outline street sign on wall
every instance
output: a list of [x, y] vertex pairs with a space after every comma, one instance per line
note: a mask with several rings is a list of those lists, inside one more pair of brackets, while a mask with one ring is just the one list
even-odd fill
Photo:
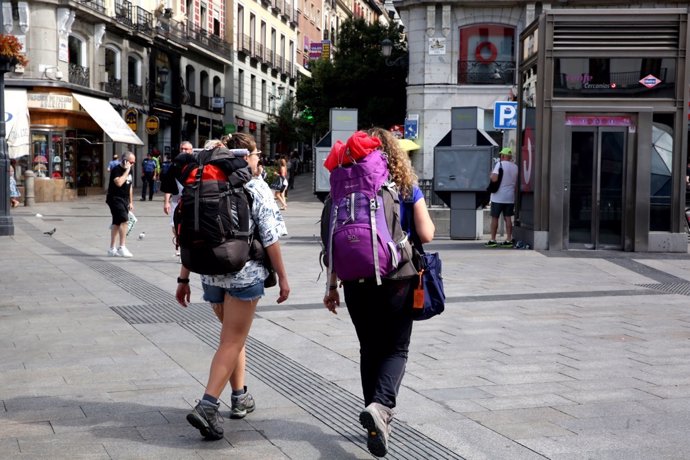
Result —
[[500, 130], [501, 129], [517, 129], [517, 102], [507, 101], [499, 101], [494, 103], [494, 129]]

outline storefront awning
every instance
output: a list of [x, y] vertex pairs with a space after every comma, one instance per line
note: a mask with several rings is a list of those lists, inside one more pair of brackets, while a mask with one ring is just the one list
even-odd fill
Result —
[[99, 99], [75, 93], [73, 95], [84, 109], [114, 142], [120, 142], [128, 144], [143, 145], [144, 143], [131, 129], [123, 119], [107, 100]]
[[27, 104], [27, 91], [18, 89], [5, 89], [4, 93], [6, 129], [6, 136], [9, 158], [17, 158], [29, 154], [30, 148], [30, 127], [29, 112]]

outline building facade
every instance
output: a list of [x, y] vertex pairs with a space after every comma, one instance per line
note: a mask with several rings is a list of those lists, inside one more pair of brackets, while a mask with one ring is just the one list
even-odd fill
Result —
[[[434, 172], [434, 148], [451, 132], [451, 107], [477, 107], [484, 110], [485, 118], [482, 128], [501, 144], [516, 147], [522, 182], [517, 198], [517, 235], [540, 249], [609, 248], [630, 251], [688, 251], [681, 222], [687, 143], [687, 121], [681, 122], [687, 114], [687, 85], [674, 83], [685, 80], [687, 19], [687, 6], [678, 1], [655, 5], [655, 10], [681, 6], [681, 12], [674, 11], [674, 44], [644, 45], [644, 35], [630, 45], [627, 56], [601, 43], [598, 47], [562, 50], [563, 57], [585, 59], [578, 63], [548, 60], [543, 53], [556, 53], [557, 43], [545, 42], [543, 34], [551, 33], [551, 22], [530, 39], [537, 52], [529, 57], [539, 61], [540, 77], [532, 70], [519, 68], [526, 58], [519, 36], [536, 20], [550, 13], [575, 9], [569, 2], [546, 4], [531, 2], [420, 2], [408, 0], [394, 0], [394, 5], [406, 27], [409, 50], [409, 70], [407, 94], [408, 118], [419, 119], [417, 143], [423, 147], [412, 154], [412, 160], [421, 178], [432, 179]], [[591, 202], [575, 212], [575, 193], [570, 193], [573, 177], [585, 166], [573, 164], [580, 157], [572, 152], [581, 146], [572, 139], [582, 140], [590, 136], [599, 159], [589, 172], [600, 174], [588, 182], [591, 187], [579, 197], [601, 197], [602, 150], [601, 141], [612, 136], [625, 144], [616, 163], [626, 174], [615, 176], [622, 180], [615, 203]], [[554, 79], [558, 64], [579, 69], [580, 80], [597, 75], [597, 85], [609, 85], [619, 91], [601, 96], [564, 94]], [[638, 15], [652, 14], [642, 2], [586, 2], [577, 2], [577, 10], [593, 10], [585, 27], [603, 32], [614, 27], [615, 20], [597, 22], [597, 11], [607, 18], [634, 9]], [[517, 129], [496, 130], [493, 125], [495, 103], [519, 100]], [[652, 135], [652, 129], [669, 135], [673, 150], [670, 157], [652, 156], [643, 141]], [[585, 127], [576, 125], [578, 120], [589, 120], [595, 123], [623, 123], [618, 130], [626, 132], [622, 141], [614, 135], [600, 132], [584, 134]], [[654, 158], [656, 170], [664, 166], [669, 180], [652, 177], [671, 191], [655, 197], [648, 193], [652, 165], [639, 158]], [[674, 88], [658, 100], [646, 92], [647, 85]], [[540, 166], [528, 161], [526, 145], [539, 149]], [[523, 128], [529, 122], [534, 123], [535, 142], [528, 140]], [[627, 72], [625, 78], [639, 77], [625, 86], [615, 80]], [[575, 73], [561, 69], [570, 78], [565, 87], [575, 85]], [[537, 93], [524, 92], [525, 85], [536, 88]], [[669, 54], [679, 57], [670, 67]], [[628, 110], [613, 111], [629, 105]]]
[[132, 149], [141, 160], [146, 153], [174, 155], [181, 140], [191, 140], [195, 145], [223, 133], [223, 107], [218, 108], [212, 99], [224, 94], [226, 68], [232, 64], [231, 46], [224, 38], [224, 3], [217, 1], [180, 3], [167, 7], [154, 1], [139, 3], [149, 6], [136, 6], [126, 0], [70, 2], [59, 6], [52, 2], [31, 1], [12, 4], [13, 15], [4, 15], [4, 27], [23, 43], [29, 62], [27, 67], [18, 66], [6, 76], [6, 87], [14, 92], [13, 98], [23, 100], [30, 131], [26, 144], [12, 146], [12, 155], [17, 165], [17, 179], [22, 182], [22, 172], [30, 168], [37, 175], [36, 190], [38, 202], [72, 198], [76, 189], [87, 194], [89, 188], [101, 193], [107, 185], [107, 164], [114, 154]]

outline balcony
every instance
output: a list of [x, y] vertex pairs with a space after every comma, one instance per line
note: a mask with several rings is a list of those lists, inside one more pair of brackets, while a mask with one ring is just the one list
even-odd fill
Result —
[[69, 82], [78, 85], [88, 87], [90, 86], [90, 68], [71, 63], [69, 65]]
[[206, 95], [201, 95], [200, 98], [200, 103], [199, 107], [203, 109], [211, 109], [210, 101], [210, 97]]
[[117, 0], [115, 3], [115, 17], [116, 21], [120, 23], [129, 27], [133, 27], [132, 7], [132, 3], [126, 0]]
[[142, 8], [137, 6], [136, 9], [136, 29], [143, 32], [151, 32], [153, 28], [153, 17], [152, 13]]
[[137, 103], [142, 104], [144, 103], [143, 92], [143, 87], [139, 85], [129, 83], [128, 87], [128, 91], [126, 95], [126, 98], [133, 102]]
[[189, 98], [187, 102], [188, 105], [196, 105], [196, 93], [191, 91], [188, 91]]
[[103, 0], [77, 0], [81, 5], [87, 8], [102, 14], [105, 14], [106, 12], [105, 6]]
[[515, 84], [515, 72], [516, 66], [514, 61], [495, 61], [488, 63], [483, 63], [476, 61], [458, 60], [458, 84], [500, 85], [511, 85]]
[[103, 83], [103, 90], [108, 93], [113, 97], [120, 98], [122, 97], [122, 82], [120, 79], [110, 78], [109, 77], [108, 81]]

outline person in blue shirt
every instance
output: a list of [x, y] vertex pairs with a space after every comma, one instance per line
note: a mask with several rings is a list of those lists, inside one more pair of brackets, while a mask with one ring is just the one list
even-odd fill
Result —
[[158, 166], [157, 162], [153, 158], [150, 151], [142, 162], [142, 184], [141, 201], [145, 201], [148, 187], [148, 191], [149, 201], [152, 201], [153, 196], [154, 192], [154, 184], [156, 173]]
[[116, 152], [113, 156], [113, 159], [108, 163], [107, 170], [109, 173], [115, 166], [119, 165], [119, 157], [117, 153]]

